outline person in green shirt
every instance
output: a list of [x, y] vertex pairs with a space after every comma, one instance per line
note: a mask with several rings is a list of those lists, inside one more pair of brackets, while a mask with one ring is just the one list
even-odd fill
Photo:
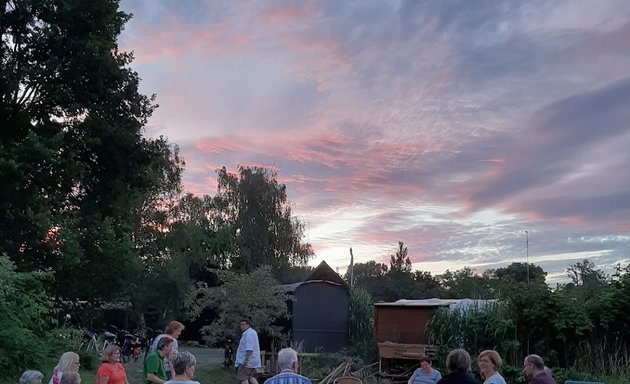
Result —
[[157, 349], [149, 354], [145, 359], [143, 373], [146, 380], [146, 384], [163, 384], [167, 379], [164, 367], [163, 359], [170, 354], [172, 347], [172, 339], [168, 337], [164, 337], [158, 342]]

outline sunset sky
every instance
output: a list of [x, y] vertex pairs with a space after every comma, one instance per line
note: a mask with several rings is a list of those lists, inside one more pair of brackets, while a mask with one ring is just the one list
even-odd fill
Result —
[[149, 136], [163, 135], [179, 146], [186, 163], [184, 182], [186, 192], [215, 195], [216, 169], [224, 165], [233, 172], [240, 165], [273, 166], [279, 173], [279, 181], [286, 184], [293, 211], [306, 225], [306, 239], [317, 253], [312, 266], [324, 260], [343, 273], [349, 262], [348, 247], [352, 246], [356, 263], [371, 260], [388, 263], [400, 240], [406, 245], [415, 268], [437, 273], [469, 266], [481, 271], [526, 260], [526, 232], [529, 236], [529, 259], [548, 272], [548, 282], [561, 281], [567, 266], [587, 258], [609, 273], [617, 262], [630, 263], [630, 7], [627, 0], [547, 1], [344, 1], [122, 0], [122, 10], [135, 14], [118, 41], [122, 49], [136, 53], [132, 67], [142, 77], [141, 92], [157, 95], [159, 107], [146, 129]]

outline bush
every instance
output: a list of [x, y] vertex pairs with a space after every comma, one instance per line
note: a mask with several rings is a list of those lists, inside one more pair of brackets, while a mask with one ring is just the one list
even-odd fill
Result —
[[43, 283], [51, 278], [49, 274], [31, 273], [18, 273], [7, 257], [3, 255], [0, 259], [0, 308], [0, 340], [0, 375], [7, 377], [16, 377], [25, 369], [41, 369], [48, 370], [51, 352], [50, 332], [54, 327], [54, 316], [52, 304], [44, 289]]

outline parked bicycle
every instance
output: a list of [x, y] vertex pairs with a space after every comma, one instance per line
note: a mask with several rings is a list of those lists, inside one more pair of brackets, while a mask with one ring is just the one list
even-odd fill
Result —
[[78, 349], [79, 352], [91, 353], [96, 352], [100, 354], [103, 350], [104, 346], [99, 343], [96, 333], [91, 331], [84, 331], [83, 333], [82, 340]]

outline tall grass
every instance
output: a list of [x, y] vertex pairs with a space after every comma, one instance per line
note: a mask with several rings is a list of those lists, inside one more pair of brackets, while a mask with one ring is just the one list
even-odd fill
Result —
[[437, 346], [440, 357], [444, 357], [451, 349], [463, 348], [474, 354], [486, 349], [493, 349], [500, 353], [510, 364], [517, 364], [516, 355], [519, 345], [515, 338], [515, 324], [509, 313], [507, 306], [499, 302], [487, 303], [482, 307], [478, 305], [472, 305], [465, 309], [459, 310], [453, 310], [445, 308], [441, 308], [436, 311], [428, 325], [427, 334], [430, 343]]

